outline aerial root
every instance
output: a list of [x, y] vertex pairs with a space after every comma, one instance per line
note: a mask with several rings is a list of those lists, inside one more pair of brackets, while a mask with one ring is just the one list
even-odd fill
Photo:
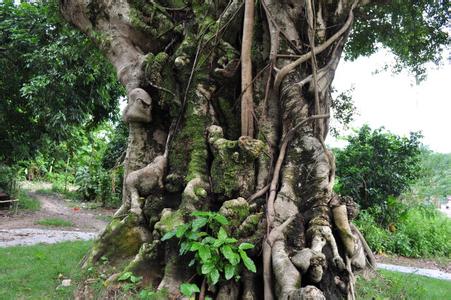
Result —
[[354, 231], [359, 238], [362, 245], [363, 249], [366, 254], [368, 261], [371, 267], [374, 269], [376, 268], [376, 259], [372, 251], [368, 245], [365, 239], [359, 230], [354, 224], [350, 223], [350, 226], [353, 231]]
[[356, 248], [354, 237], [351, 231], [351, 229], [347, 214], [347, 210], [346, 205], [338, 205], [340, 206], [333, 207], [332, 210], [334, 222], [338, 229], [341, 240], [343, 243], [346, 250], [346, 254], [351, 257], [355, 254]]

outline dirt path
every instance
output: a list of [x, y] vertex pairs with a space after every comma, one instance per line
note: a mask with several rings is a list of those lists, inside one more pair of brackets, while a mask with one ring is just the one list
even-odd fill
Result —
[[451, 281], [451, 274], [449, 273], [444, 272], [437, 269], [429, 269], [423, 268], [395, 265], [378, 263], [377, 266], [378, 269], [382, 269], [392, 271], [410, 274], [414, 274], [442, 280], [446, 280]]
[[376, 258], [378, 264], [396, 265], [401, 266], [415, 268], [430, 269], [439, 270], [451, 274], [451, 259], [435, 259], [413, 258], [399, 256], [395, 256], [377, 255]]
[[[0, 247], [16, 245], [28, 245], [42, 242], [49, 243], [60, 242], [64, 240], [83, 239], [92, 239], [95, 235], [103, 230], [107, 224], [107, 218], [113, 214], [115, 210], [97, 209], [85, 209], [80, 205], [75, 205], [74, 203], [64, 199], [60, 196], [55, 194], [39, 193], [38, 189], [44, 186], [41, 184], [27, 184], [26, 188], [30, 196], [38, 200], [41, 204], [41, 209], [36, 212], [30, 212], [20, 211], [16, 214], [6, 211], [0, 211]], [[65, 220], [71, 222], [74, 226], [66, 227], [50, 227], [37, 224], [38, 221], [50, 218], [56, 218]]]

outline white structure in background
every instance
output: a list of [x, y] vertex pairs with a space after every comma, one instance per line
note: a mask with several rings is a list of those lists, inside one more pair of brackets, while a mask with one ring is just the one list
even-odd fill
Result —
[[451, 196], [448, 196], [447, 198], [447, 202], [443, 204], [440, 205], [440, 211], [442, 212], [446, 215], [451, 218]]

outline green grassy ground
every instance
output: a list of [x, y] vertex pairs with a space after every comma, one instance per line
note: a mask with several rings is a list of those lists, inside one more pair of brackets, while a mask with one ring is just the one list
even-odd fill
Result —
[[18, 194], [18, 200], [19, 200], [18, 204], [18, 208], [20, 209], [32, 211], [36, 211], [40, 210], [40, 202], [36, 199], [32, 198], [29, 196], [28, 196], [26, 192], [22, 190], [20, 190]]
[[72, 279], [72, 283], [81, 277], [80, 269], [78, 264], [83, 256], [89, 249], [91, 242], [67, 242], [50, 245], [39, 245], [23, 247], [18, 247], [0, 248], [0, 299], [4, 300], [23, 299], [72, 299], [74, 284], [71, 287], [57, 288], [61, 283], [61, 279], [58, 278], [60, 273], [66, 278]]
[[356, 288], [357, 292], [357, 299], [372, 299], [376, 300], [389, 299], [407, 299], [411, 300], [416, 299], [421, 300], [425, 299], [438, 300], [450, 299], [451, 295], [451, 282], [449, 281], [435, 279], [417, 275], [386, 271], [379, 271], [379, 274], [374, 278], [368, 281], [358, 277]]
[[[75, 286], [82, 276], [78, 263], [90, 247], [91, 242], [78, 242], [67, 242], [50, 245], [41, 245], [21, 247], [0, 248], [0, 300], [27, 299], [72, 299]], [[451, 294], [451, 282], [433, 279], [421, 276], [385, 271], [380, 271], [379, 275], [369, 281], [359, 277], [357, 283], [357, 299], [373, 299], [377, 300], [388, 299], [434, 299], [439, 300], [448, 299]], [[72, 287], [57, 288], [61, 283], [60, 274], [66, 278], [72, 279]]]
[[70, 227], [75, 225], [71, 222], [64, 219], [58, 218], [44, 218], [46, 219], [42, 219], [36, 222], [36, 224], [47, 226], [56, 227]]

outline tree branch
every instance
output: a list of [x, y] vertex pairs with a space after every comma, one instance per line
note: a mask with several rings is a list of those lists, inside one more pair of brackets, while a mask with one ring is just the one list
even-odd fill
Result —
[[[315, 54], [316, 55], [320, 53], [329, 47], [333, 43], [350, 28], [353, 20], [353, 10], [356, 6], [359, 0], [356, 0], [351, 7], [348, 18], [342, 27], [331, 37], [322, 44], [312, 49]], [[312, 57], [312, 51], [309, 52], [301, 56], [295, 61], [291, 63], [286, 65], [276, 74], [274, 82], [274, 91], [278, 94], [280, 87], [281, 83], [285, 76], [295, 68], [306, 61]]]
[[245, 7], [243, 29], [243, 33], [241, 55], [241, 78], [242, 76], [241, 85], [242, 94], [241, 103], [241, 136], [248, 136], [252, 137], [254, 133], [253, 114], [253, 99], [252, 76], [252, 68], [251, 51], [253, 34], [254, 18], [254, 0], [245, 0]]

